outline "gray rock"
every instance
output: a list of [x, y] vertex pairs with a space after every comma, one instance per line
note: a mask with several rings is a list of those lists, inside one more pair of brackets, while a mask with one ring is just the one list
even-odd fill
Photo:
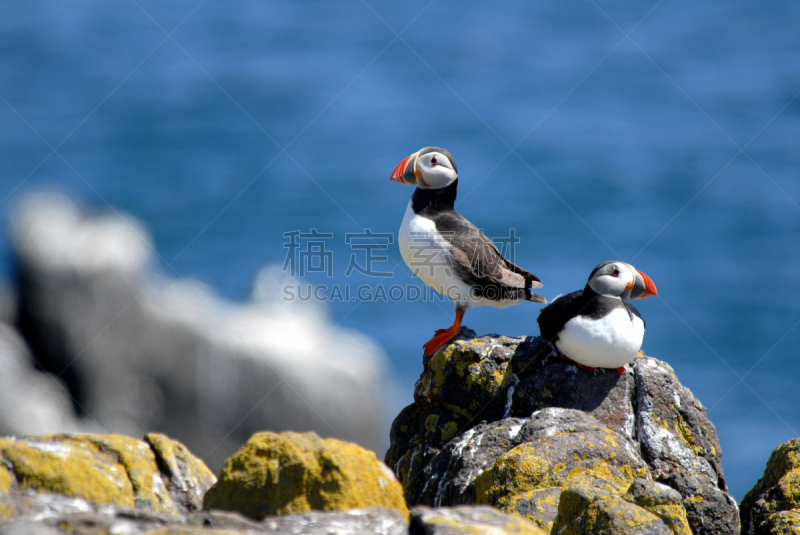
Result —
[[369, 509], [356, 509], [345, 512], [324, 512], [314, 511], [307, 513], [266, 518], [261, 523], [265, 533], [288, 534], [325, 535], [331, 534], [346, 535], [374, 534], [379, 535], [404, 535], [408, 533], [408, 525], [402, 515], [397, 510], [381, 508], [371, 508]]
[[411, 510], [411, 523], [409, 531], [411, 535], [469, 535], [477, 533], [485, 533], [493, 535], [545, 535], [543, 531], [531, 523], [518, 516], [506, 514], [492, 507], [482, 506], [466, 506], [431, 508], [421, 506]]
[[[525, 456], [511, 454], [511, 450], [538, 439], [524, 434], [530, 423], [544, 415], [555, 418], [552, 409], [573, 409], [589, 417], [593, 431], [559, 431], [564, 437], [552, 441], [547, 457], [552, 466], [586, 454], [586, 448], [574, 435], [597, 444], [600, 427], [625, 452], [624, 472], [606, 457], [602, 480], [615, 481], [615, 495], [622, 496], [635, 477], [664, 484], [678, 492], [694, 534], [739, 533], [738, 512], [735, 500], [728, 494], [720, 459], [721, 450], [714, 426], [708, 419], [704, 406], [679, 382], [669, 365], [649, 357], [637, 358], [622, 375], [613, 370], [584, 370], [561, 358], [554, 348], [539, 338], [511, 338], [495, 335], [479, 337], [463, 326], [459, 337], [434, 355], [423, 358], [424, 369], [415, 390], [415, 403], [403, 410], [395, 421], [386, 460], [402, 481], [409, 504], [443, 505], [468, 504], [484, 500], [507, 510], [520, 512], [548, 527], [557, 515], [559, 495], [571, 481], [563, 477], [557, 485], [542, 485], [533, 481], [524, 493], [511, 479], [501, 481], [500, 474], [522, 464]], [[475, 482], [487, 472], [502, 458], [503, 470], [495, 469], [494, 491], [477, 492]]]
[[333, 328], [325, 313], [312, 303], [284, 303], [281, 278], [264, 274], [259, 284], [260, 301], [241, 305], [223, 302], [200, 284], [164, 277], [171, 272], [156, 271], [153, 244], [147, 232], [132, 218], [115, 214], [88, 216], [63, 197], [45, 196], [28, 200], [13, 221], [12, 235], [18, 275], [18, 324], [41, 367], [61, 377], [76, 400], [76, 408], [98, 422], [106, 431], [138, 436], [152, 429], [160, 429], [185, 443], [215, 470], [256, 430], [314, 430], [326, 436], [334, 428], [337, 435], [374, 449], [381, 445], [384, 353], [365, 336]]
[[76, 507], [75, 502], [83, 502], [57, 495], [37, 495], [29, 498], [30, 504], [25, 515], [16, 517], [11, 521], [0, 525], [0, 535], [51, 535], [68, 533], [78, 535], [96, 535], [102, 533], [110, 533], [132, 535], [212, 535], [216, 533], [228, 535], [288, 535], [293, 534], [316, 535], [358, 535], [363, 534], [386, 535], [408, 535], [408, 525], [402, 515], [394, 510], [379, 508], [360, 510], [356, 509], [345, 512], [331, 512], [313, 511], [308, 513], [267, 518], [260, 522], [255, 522], [236, 513], [216, 511], [196, 513], [179, 518], [148, 512], [144, 510], [119, 507], [96, 507], [84, 502], [81, 507]]
[[0, 402], [0, 435], [15, 435], [20, 436], [62, 432], [92, 431], [98, 428], [90, 421], [81, 421], [76, 417], [67, 391], [60, 379], [52, 375], [35, 370], [35, 363], [23, 338], [12, 325], [0, 322]]
[[682, 496], [689, 520], [695, 533], [734, 534], [739, 532], [739, 517], [737, 503], [727, 492], [721, 461], [721, 449], [714, 425], [707, 419], [706, 410], [691, 392], [680, 384], [673, 370], [668, 364], [649, 357], [636, 360], [636, 377], [637, 434], [644, 458], [653, 471], [653, 478], [677, 490]]

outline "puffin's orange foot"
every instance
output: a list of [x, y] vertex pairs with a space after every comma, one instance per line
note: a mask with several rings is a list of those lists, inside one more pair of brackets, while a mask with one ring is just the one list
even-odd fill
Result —
[[616, 368], [616, 371], [621, 374], [624, 373], [625, 373], [626, 369], [623, 365], [622, 367]]
[[[579, 368], [589, 370], [595, 370], [598, 368], [594, 367], [591, 367], [583, 365], [575, 361], [567, 356], [563, 354], [561, 355], [564, 359], [569, 361], [573, 363], [579, 367]], [[623, 371], [624, 373], [624, 368]]]
[[457, 332], [453, 332], [453, 329], [438, 329], [433, 338], [424, 344], [425, 352], [427, 355], [431, 356], [436, 353], [439, 349], [456, 336]]

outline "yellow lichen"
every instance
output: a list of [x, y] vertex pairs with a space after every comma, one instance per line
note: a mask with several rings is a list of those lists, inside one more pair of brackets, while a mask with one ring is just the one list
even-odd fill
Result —
[[135, 502], [139, 505], [144, 504], [160, 512], [178, 514], [176, 507], [167, 490], [157, 465], [155, 455], [148, 443], [127, 436], [110, 434], [104, 435], [75, 434], [73, 435], [52, 435], [40, 437], [41, 440], [71, 444], [86, 451], [90, 451], [94, 453], [103, 453], [110, 456], [123, 467], [133, 488]]
[[14, 479], [12, 475], [4, 465], [0, 464], [0, 493], [4, 493], [8, 491], [13, 484]]
[[332, 439], [321, 439], [314, 433], [281, 433], [264, 432], [253, 435], [237, 453], [226, 461], [218, 482], [207, 492], [204, 505], [206, 509], [215, 508], [238, 511], [252, 518], [261, 519], [267, 515], [298, 513], [311, 510], [342, 511], [354, 508], [385, 507], [395, 508], [407, 517], [408, 512], [403, 495], [403, 489], [390, 472], [375, 456], [373, 452], [354, 444]]
[[430, 433], [434, 433], [436, 431], [439, 418], [439, 415], [435, 414], [431, 414], [425, 419], [424, 426], [425, 430]]
[[685, 508], [677, 504], [661, 504], [663, 505], [642, 506], [647, 510], [656, 515], [672, 530], [675, 535], [692, 535]]
[[20, 487], [58, 493], [71, 497], [82, 498], [96, 505], [105, 505], [112, 504], [130, 507], [134, 506], [133, 487], [123, 466], [117, 463], [115, 456], [100, 454], [98, 450], [85, 449], [67, 444], [52, 445], [33, 440], [29, 441], [0, 440], [0, 450], [5, 458], [12, 464], [13, 470]]
[[449, 441], [455, 436], [458, 431], [458, 426], [455, 421], [450, 421], [442, 426], [441, 433], [441, 439], [444, 441]]
[[688, 424], [680, 414], [677, 414], [675, 426], [675, 432], [683, 441], [687, 443], [695, 455], [702, 455], [704, 452], [703, 448], [695, 443], [693, 432]]
[[702, 502], [703, 500], [702, 494], [697, 494], [697, 495], [690, 497], [684, 498], [684, 501], [693, 504], [697, 504]]

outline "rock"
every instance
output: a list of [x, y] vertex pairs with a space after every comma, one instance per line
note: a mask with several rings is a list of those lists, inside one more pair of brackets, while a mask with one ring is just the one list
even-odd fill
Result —
[[478, 533], [485, 533], [493, 535], [545, 535], [544, 531], [521, 517], [504, 513], [494, 508], [485, 506], [465, 506], [432, 508], [422, 506], [411, 509], [411, 521], [410, 532], [415, 535], [468, 535]]
[[568, 487], [561, 495], [558, 514], [552, 530], [553, 535], [591, 535], [603, 533], [618, 535], [634, 535], [644, 533], [655, 535], [672, 535], [673, 531], [656, 515], [616, 494], [593, 491], [584, 487]]
[[189, 514], [181, 518], [160, 515], [141, 510], [110, 506], [96, 507], [84, 501], [56, 495], [38, 495], [29, 498], [25, 516], [0, 525], [0, 535], [50, 535], [61, 534], [84, 535], [115, 534], [148, 535], [280, 535], [284, 534], [327, 535], [334, 533], [338, 535], [408, 535], [408, 526], [404, 517], [396, 510], [377, 508], [362, 510], [355, 509], [345, 512], [322, 512], [314, 511], [302, 514], [269, 517], [259, 523], [235, 513], [215, 511]]
[[[584, 370], [561, 358], [553, 347], [539, 338], [511, 338], [495, 335], [476, 338], [474, 332], [462, 327], [459, 337], [432, 356], [423, 357], [424, 370], [415, 389], [415, 402], [400, 413], [392, 426], [391, 443], [385, 459], [402, 482], [408, 504], [429, 506], [487, 503], [525, 515], [546, 530], [552, 527], [557, 515], [561, 493], [569, 488], [592, 494], [592, 512], [604, 504], [619, 510], [635, 511], [671, 531], [682, 532], [681, 516], [674, 508], [681, 508], [694, 534], [739, 533], [737, 504], [728, 493], [720, 460], [721, 450], [714, 426], [707, 418], [705, 407], [679, 381], [668, 364], [642, 355], [622, 375], [613, 370]], [[652, 484], [657, 481], [679, 492], [680, 506], [670, 502], [670, 514], [638, 503], [626, 493], [637, 478]]]
[[742, 533], [746, 535], [779, 534], [800, 533], [800, 438], [795, 438], [779, 445], [771, 454], [762, 477], [755, 486], [745, 496], [741, 504]]
[[681, 534], [688, 535], [691, 531], [681, 495], [677, 491], [666, 485], [642, 479], [636, 479], [631, 485], [623, 498], [643, 508], [659, 517], [670, 530], [677, 535]]
[[[0, 470], [0, 490], [30, 490], [39, 493], [54, 493], [98, 506], [136, 507], [145, 511], [172, 516], [178, 516], [192, 510], [198, 510], [196, 495], [202, 495], [216, 480], [206, 467], [180, 444], [163, 435], [149, 435], [149, 442], [118, 435], [63, 434], [19, 439], [0, 439], [0, 456], [3, 466]], [[13, 517], [21, 504], [12, 500], [6, 500], [7, 517]], [[157, 451], [152, 448], [151, 443], [159, 444]]]
[[280, 433], [264, 432], [255, 434], [236, 454], [226, 461], [218, 482], [205, 495], [205, 508], [237, 511], [251, 518], [259, 520], [269, 515], [300, 513], [312, 510], [343, 511], [354, 508], [385, 507], [396, 509], [407, 517], [408, 513], [401, 486], [389, 469], [375, 457], [374, 453], [354, 444], [332, 439], [321, 439], [314, 433]]
[[12, 325], [0, 321], [0, 402], [0, 435], [33, 435], [58, 432], [94, 431], [98, 428], [90, 422], [78, 420], [75, 416], [68, 392], [61, 381], [57, 377], [35, 370], [35, 362], [30, 353], [26, 342]]
[[550, 530], [557, 514], [559, 493], [571, 483], [578, 482], [588, 487], [623, 493], [636, 476], [647, 475], [647, 468], [623, 435], [600, 424], [595, 418], [576, 410], [551, 408], [536, 412], [531, 419], [511, 418], [480, 424], [446, 446], [418, 475], [418, 483], [407, 486], [418, 491], [407, 496], [410, 503], [437, 506], [444, 504], [487, 504], [526, 516], [544, 530]]
[[359, 535], [363, 534], [386, 535], [404, 535], [408, 534], [407, 516], [392, 508], [375, 507], [367, 509], [353, 509], [342, 512], [330, 512], [312, 511], [300, 514], [269, 517], [261, 522], [265, 533], [289, 533], [309, 535]]
[[[170, 279], [154, 269], [157, 263], [153, 240], [137, 221], [120, 213], [87, 215], [65, 198], [51, 195], [31, 198], [18, 209], [12, 225], [18, 292], [18, 325], [41, 368], [61, 377], [75, 400], [75, 410], [112, 432], [135, 436], [156, 428], [184, 442], [216, 470], [252, 433], [263, 429], [331, 431], [374, 450], [383, 444], [384, 353], [365, 336], [334, 327], [322, 309], [313, 302], [285, 302], [283, 288], [287, 281], [268, 271], [259, 276], [257, 290], [259, 300], [240, 305], [220, 300], [200, 284]], [[33, 432], [51, 432], [60, 428], [52, 427]]]
[[708, 420], [705, 409], [689, 390], [681, 385], [670, 366], [653, 358], [643, 357], [635, 362], [636, 391], [635, 395], [637, 434], [643, 457], [651, 468], [653, 478], [674, 488], [681, 494], [694, 533], [739, 533], [738, 507], [733, 497], [728, 494], [721, 463], [721, 448], [713, 424]]
[[582, 485], [572, 485], [562, 492], [559, 502], [558, 513], [551, 532], [555, 535], [591, 535], [599, 533], [612, 533], [622, 535], [634, 535], [642, 533], [672, 535], [687, 535], [691, 533], [680, 493], [664, 485], [643, 479], [635, 479], [624, 495]]
[[145, 437], [145, 441], [149, 444], [155, 455], [157, 464], [166, 480], [168, 490], [178, 508], [183, 512], [197, 511], [202, 510], [204, 497], [208, 489], [212, 487], [217, 480], [215, 476], [202, 461], [198, 459], [182, 444], [160, 433], [148, 433]]

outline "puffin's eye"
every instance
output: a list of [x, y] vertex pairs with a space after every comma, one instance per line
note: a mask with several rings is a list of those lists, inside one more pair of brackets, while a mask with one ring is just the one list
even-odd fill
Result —
[[431, 164], [433, 165], [437, 165], [438, 163], [438, 161], [436, 157], [434, 156], [431, 160]]
[[615, 267], [613, 272], [611, 276], [618, 277], [620, 273], [619, 269]]

